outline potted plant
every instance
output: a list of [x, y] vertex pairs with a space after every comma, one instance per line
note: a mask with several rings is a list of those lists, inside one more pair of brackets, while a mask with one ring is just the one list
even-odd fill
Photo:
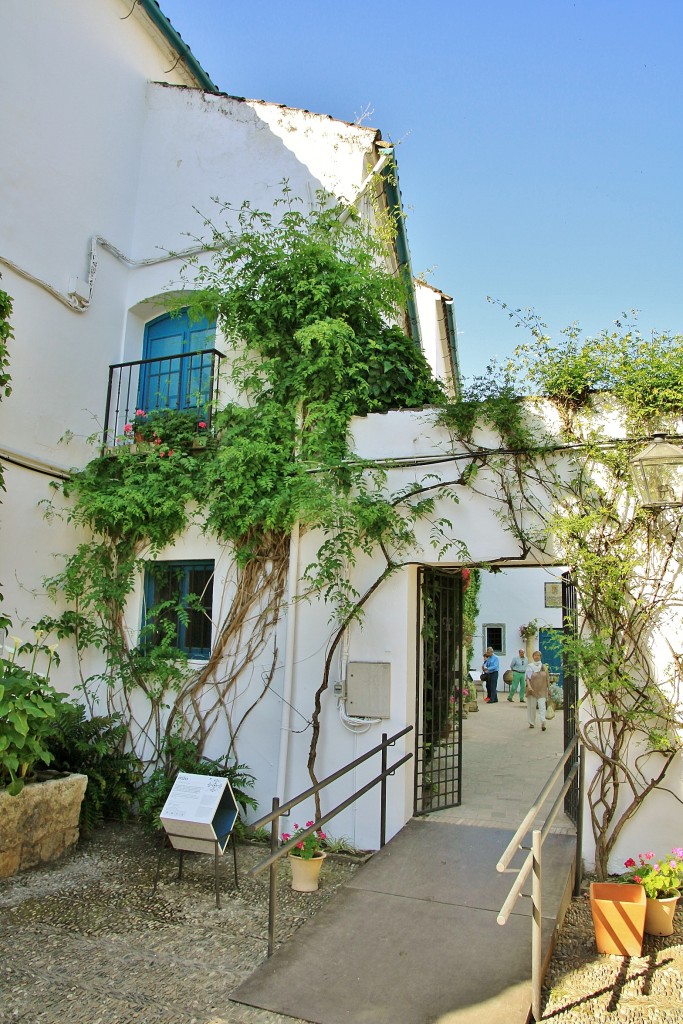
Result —
[[520, 636], [525, 642], [526, 654], [528, 658], [532, 658], [534, 640], [539, 631], [538, 626], [538, 622], [534, 619], [528, 623], [520, 626], [519, 631]]
[[[35, 769], [52, 761], [49, 740], [57, 708], [65, 696], [56, 692], [48, 680], [51, 665], [56, 659], [56, 646], [41, 644], [43, 632], [36, 630], [36, 644], [25, 643], [18, 637], [9, 637], [9, 657], [0, 657], [0, 822], [0, 878], [58, 856], [78, 839], [78, 818], [88, 779], [83, 774], [45, 778]], [[35, 670], [44, 658], [48, 662], [44, 675]], [[25, 656], [30, 660], [28, 666], [21, 663]]]
[[299, 842], [288, 854], [289, 861], [292, 873], [291, 889], [299, 892], [312, 892], [318, 890], [320, 870], [326, 855], [323, 849], [323, 844], [327, 837], [321, 829], [304, 835], [313, 825], [314, 821], [309, 821], [304, 828], [295, 823], [293, 833], [283, 833], [281, 837], [284, 844], [300, 836]]
[[674, 848], [669, 856], [657, 859], [653, 852], [638, 855], [639, 864], [631, 857], [624, 863], [629, 870], [624, 878], [630, 882], [642, 885], [646, 898], [645, 932], [654, 935], [669, 935], [673, 933], [673, 919], [683, 883], [683, 848]]
[[165, 407], [148, 411], [137, 409], [134, 416], [124, 427], [124, 436], [126, 440], [134, 441], [136, 445], [145, 445], [158, 449], [159, 456], [172, 455], [177, 451], [187, 452], [197, 447], [206, 447], [209, 436], [208, 423], [202, 410], [197, 408], [171, 409]]
[[645, 924], [646, 898], [642, 885], [624, 880], [609, 882], [596, 882], [590, 884], [590, 902], [597, 948], [600, 953], [627, 956], [640, 956], [642, 952], [642, 944]]

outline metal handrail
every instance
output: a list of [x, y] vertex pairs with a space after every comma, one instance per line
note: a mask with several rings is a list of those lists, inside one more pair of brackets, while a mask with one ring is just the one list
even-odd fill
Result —
[[214, 348], [209, 348], [201, 350], [196, 350], [185, 353], [180, 353], [172, 354], [160, 357], [152, 357], [144, 359], [130, 361], [109, 365], [109, 370], [119, 369], [131, 366], [139, 366], [151, 364], [157, 362], [168, 362], [176, 360], [188, 359], [195, 356], [212, 354], [224, 359], [224, 353]]
[[[385, 845], [386, 823], [386, 779], [395, 773], [397, 769], [414, 756], [410, 751], [391, 766], [386, 765], [387, 748], [414, 729], [410, 724], [390, 738], [383, 732], [381, 743], [323, 780], [281, 805], [278, 797], [273, 797], [271, 812], [249, 825], [249, 829], [254, 831], [271, 823], [271, 854], [247, 872], [253, 878], [269, 867], [270, 876], [268, 947], [268, 958], [272, 955], [274, 947], [275, 923], [277, 899], [277, 862], [304, 839], [315, 832], [375, 786], [381, 782], [380, 821], [380, 849]], [[293, 808], [380, 752], [382, 756], [382, 767], [380, 774], [324, 815], [320, 817], [304, 830], [300, 830], [297, 835], [282, 846], [278, 845], [278, 827], [276, 823], [280, 817], [290, 812]]]
[[540, 792], [507, 846], [496, 866], [499, 872], [505, 872], [518, 849], [529, 849], [520, 844], [549, 795], [559, 776], [578, 747], [578, 759], [569, 772], [541, 827], [532, 831], [532, 847], [520, 868], [497, 917], [497, 923], [502, 926], [506, 923], [519, 897], [526, 896], [521, 891], [530, 873], [532, 873], [532, 1012], [535, 1021], [541, 1021], [542, 943], [542, 846], [570, 788], [578, 777], [578, 800], [575, 862], [573, 896], [578, 896], [580, 891], [583, 824], [584, 748], [576, 734], [567, 746], [559, 762]]
[[[107, 392], [105, 407], [102, 445], [104, 450], [112, 442], [116, 443], [116, 436], [119, 428], [132, 412], [135, 407], [135, 402], [139, 400], [138, 392], [140, 377], [135, 381], [133, 371], [136, 367], [141, 373], [144, 368], [166, 365], [193, 366], [193, 360], [201, 358], [200, 376], [204, 374], [205, 356], [208, 379], [208, 397], [203, 414], [209, 424], [212, 413], [212, 406], [217, 397], [218, 379], [218, 367], [225, 354], [214, 348], [129, 361], [109, 365]], [[179, 392], [172, 404], [155, 404], [146, 410], [195, 408], [193, 404], [186, 401]], [[128, 371], [128, 378], [124, 380], [124, 370]], [[109, 422], [113, 413], [113, 423]]]

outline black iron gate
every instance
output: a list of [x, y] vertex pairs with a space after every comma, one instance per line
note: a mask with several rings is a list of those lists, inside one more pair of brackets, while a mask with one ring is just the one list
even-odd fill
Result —
[[461, 571], [425, 567], [419, 570], [418, 589], [419, 624], [417, 646], [416, 739], [414, 813], [420, 814], [461, 804], [463, 639], [462, 622], [463, 589]]
[[[578, 697], [578, 675], [571, 651], [571, 640], [576, 636], [578, 625], [576, 591], [569, 573], [564, 573], [562, 579], [563, 632], [566, 642], [563, 649], [563, 694], [564, 716], [564, 744], [566, 748], [576, 734], [576, 721]], [[565, 813], [577, 825], [578, 805], [578, 776], [565, 797]], [[565, 780], [578, 758], [578, 749], [565, 766]]]

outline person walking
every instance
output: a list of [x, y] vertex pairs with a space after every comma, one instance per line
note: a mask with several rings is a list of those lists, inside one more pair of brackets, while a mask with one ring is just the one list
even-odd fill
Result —
[[512, 703], [516, 691], [519, 690], [519, 697], [520, 703], [525, 703], [525, 675], [529, 662], [526, 657], [524, 649], [519, 649], [518, 655], [512, 658], [510, 665], [513, 677], [510, 685], [509, 694], [507, 700]]
[[542, 731], [546, 731], [546, 706], [550, 682], [548, 670], [542, 663], [541, 651], [533, 651], [532, 660], [527, 667], [525, 675], [526, 681], [526, 699], [529, 728], [535, 728], [537, 712], [540, 718]]
[[482, 666], [482, 671], [486, 673], [486, 680], [487, 696], [484, 703], [498, 703], [497, 689], [497, 685], [499, 670], [499, 658], [495, 655], [492, 647], [487, 647], [485, 654], [485, 659]]

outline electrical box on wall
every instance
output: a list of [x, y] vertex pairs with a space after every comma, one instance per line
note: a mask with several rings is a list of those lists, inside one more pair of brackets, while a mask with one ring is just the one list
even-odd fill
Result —
[[391, 682], [390, 663], [349, 662], [347, 671], [346, 706], [348, 714], [357, 717], [390, 718], [390, 696]]

